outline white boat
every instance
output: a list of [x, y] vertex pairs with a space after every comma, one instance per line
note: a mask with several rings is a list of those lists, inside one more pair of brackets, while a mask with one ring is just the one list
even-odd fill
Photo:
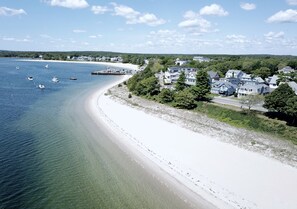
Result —
[[26, 78], [31, 81], [34, 79], [32, 78], [34, 77], [30, 76]]
[[77, 80], [77, 78], [72, 76], [73, 77], [68, 78], [71, 80]]
[[59, 82], [59, 79], [58, 78], [54, 76], [52, 79], [52, 82], [57, 83]]
[[47, 65], [46, 63], [45, 68], [48, 69], [49, 67], [48, 63]]
[[16, 66], [16, 70], [19, 70], [20, 69], [19, 66]]
[[45, 89], [45, 85], [41, 84], [39, 84], [38, 87], [40, 89]]

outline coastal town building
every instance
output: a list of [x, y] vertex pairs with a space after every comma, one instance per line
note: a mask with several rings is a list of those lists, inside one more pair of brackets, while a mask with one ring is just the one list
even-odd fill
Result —
[[289, 66], [287, 66], [277, 71], [280, 73], [288, 74], [295, 71], [294, 69]]
[[227, 81], [225, 81], [219, 80], [221, 81], [217, 81], [211, 84], [211, 93], [213, 94], [217, 94], [227, 96], [233, 95], [236, 91], [236, 88], [237, 86]]
[[209, 77], [210, 83], [212, 83], [219, 80], [220, 78], [219, 74], [217, 72], [211, 71], [207, 71], [207, 73]]
[[201, 63], [202, 62], [207, 62], [211, 61], [210, 58], [205, 57], [201, 56], [194, 56], [193, 59], [195, 61], [197, 61]]
[[240, 98], [249, 95], [265, 95], [269, 93], [270, 92], [269, 88], [270, 87], [265, 84], [261, 84], [256, 82], [247, 82], [238, 88], [237, 95], [238, 93], [238, 98]]
[[241, 80], [242, 76], [243, 78], [244, 73], [240, 70], [230, 69], [230, 71], [229, 69], [225, 75], [225, 78], [235, 78]]
[[175, 65], [179, 66], [183, 66], [189, 63], [189, 61], [185, 60], [180, 60], [178, 57], [175, 62]]
[[271, 91], [275, 90], [278, 86], [277, 81], [279, 79], [278, 75], [274, 75], [271, 77], [269, 77], [267, 81], [268, 81], [270, 90]]

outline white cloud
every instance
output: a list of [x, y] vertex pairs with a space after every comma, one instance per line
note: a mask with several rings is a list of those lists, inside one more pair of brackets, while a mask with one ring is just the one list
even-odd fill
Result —
[[210, 6], [206, 6], [200, 9], [200, 15], [210, 15], [223, 16], [227, 16], [229, 13], [223, 9], [224, 8], [217, 4], [211, 4]]
[[275, 14], [272, 16], [268, 18], [267, 22], [270, 23], [292, 23], [297, 22], [297, 10], [287, 9], [289, 10], [284, 11], [280, 11]]
[[20, 39], [12, 37], [3, 37], [2, 40], [4, 41], [8, 41], [23, 42], [32, 42], [30, 39], [26, 38]]
[[166, 21], [162, 19], [158, 19], [155, 15], [150, 13], [147, 13], [143, 15], [138, 18], [138, 23], [142, 23], [146, 24], [150, 26], [156, 26], [161, 25], [166, 23]]
[[297, 5], [297, 0], [287, 0], [287, 3], [290, 5]]
[[242, 43], [247, 43], [251, 42], [247, 39], [247, 37], [243, 35], [239, 35], [231, 34], [233, 35], [228, 35], [226, 36], [227, 42], [232, 43], [239, 43], [244, 44]]
[[103, 14], [109, 11], [110, 11], [106, 6], [102, 6], [96, 5], [98, 6], [92, 6], [91, 11], [95, 14]]
[[119, 16], [125, 17], [127, 25], [128, 24], [146, 24], [150, 26], [157, 26], [163, 24], [167, 23], [166, 22], [165, 20], [157, 18], [154, 14], [150, 13], [145, 13], [143, 14], [137, 11], [130, 7], [123, 5], [119, 5], [115, 3], [111, 3], [114, 7], [114, 15]]
[[266, 34], [264, 34], [264, 36], [266, 39], [267, 40], [283, 39], [285, 34], [283, 31], [281, 31], [277, 33], [275, 32], [269, 32]]
[[120, 16], [121, 16], [127, 19], [127, 21], [133, 20], [137, 18], [140, 14], [140, 13], [136, 11], [132, 8], [124, 5], [118, 5], [114, 3], [111, 4], [114, 6], [114, 10], [115, 14], [113, 15]]
[[73, 32], [76, 33], [85, 33], [87, 31], [79, 29], [74, 29]]
[[15, 38], [9, 37], [3, 37], [2, 40], [7, 41], [15, 41]]
[[0, 7], [0, 16], [13, 16], [17, 15], [28, 14], [24, 11], [26, 10], [20, 9], [15, 9], [4, 7]]
[[241, 8], [248, 11], [256, 9], [256, 5], [252, 3], [241, 3], [240, 6]]
[[52, 6], [58, 6], [67, 8], [76, 9], [85, 8], [89, 6], [89, 5], [86, 0], [45, 0], [46, 2]]
[[199, 15], [192, 11], [187, 11], [184, 15], [184, 21], [180, 22], [178, 25], [179, 27], [184, 28], [190, 29], [192, 32], [196, 33], [209, 32], [211, 28], [211, 24], [210, 22]]
[[100, 34], [98, 35], [90, 35], [89, 38], [94, 38], [92, 39], [100, 38], [103, 36]]

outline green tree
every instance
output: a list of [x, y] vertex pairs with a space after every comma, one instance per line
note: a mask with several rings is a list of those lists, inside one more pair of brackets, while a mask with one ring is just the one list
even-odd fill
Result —
[[197, 101], [204, 100], [208, 97], [207, 96], [210, 92], [211, 87], [209, 82], [209, 78], [207, 72], [201, 70], [197, 72], [196, 77], [196, 85], [191, 87], [190, 89], [192, 93]]
[[250, 109], [256, 105], [262, 103], [264, 99], [263, 100], [263, 96], [256, 94], [251, 94], [246, 96], [245, 96], [240, 99], [240, 104], [241, 102], [242, 106], [244, 106], [248, 107], [248, 111], [250, 111]]
[[162, 89], [158, 96], [160, 102], [163, 103], [168, 103], [173, 101], [174, 99], [174, 92], [169, 89], [163, 88], [165, 89]]
[[292, 97], [287, 100], [287, 102], [286, 111], [287, 115], [291, 116], [293, 120], [292, 119], [292, 124], [295, 124], [297, 122], [296, 118], [297, 120], [297, 97], [296, 95]]
[[290, 86], [286, 83], [282, 84], [270, 94], [265, 97], [264, 103], [263, 107], [267, 108], [270, 111], [275, 111], [281, 113], [286, 113], [287, 109], [287, 103], [289, 99], [295, 96], [295, 93]]
[[138, 95], [142, 95], [145, 96], [145, 95], [149, 96], [153, 96], [158, 94], [159, 92], [159, 88], [158, 79], [154, 76], [150, 76], [152, 77], [146, 78], [142, 80], [136, 85], [135, 90], [134, 92]]
[[129, 91], [134, 92], [136, 87], [139, 83], [140, 82], [145, 79], [150, 77], [154, 76], [150, 68], [151, 64], [149, 64], [144, 70], [134, 75], [129, 79], [127, 83], [127, 88], [128, 86]]
[[180, 74], [178, 79], [177, 80], [176, 85], [175, 83], [175, 88], [177, 91], [181, 91], [185, 89], [187, 85], [186, 85], [185, 81], [186, 83], [186, 76], [184, 71], [183, 70]]
[[263, 67], [259, 68], [253, 71], [253, 75], [261, 77], [263, 79], [268, 78], [271, 74], [271, 70], [267, 67]]
[[185, 89], [181, 91], [179, 91], [177, 92], [174, 97], [174, 106], [178, 108], [185, 109], [192, 109], [196, 107], [195, 98], [190, 91], [190, 89]]

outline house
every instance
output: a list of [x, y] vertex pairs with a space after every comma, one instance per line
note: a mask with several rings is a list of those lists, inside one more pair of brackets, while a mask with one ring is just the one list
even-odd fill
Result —
[[270, 92], [274, 90], [278, 87], [277, 82], [278, 78], [279, 79], [277, 75], [274, 75], [268, 79], [269, 86], [270, 90]]
[[241, 79], [244, 74], [241, 70], [229, 69], [231, 70], [228, 70], [225, 76], [225, 78], [236, 78], [240, 80], [241, 80]]
[[277, 71], [280, 73], [288, 74], [295, 71], [294, 69], [289, 66], [287, 66]]
[[192, 58], [194, 59], [192, 60], [197, 61], [201, 63], [202, 62], [209, 62], [210, 60], [211, 59], [201, 56], [196, 56]]
[[178, 57], [175, 62], [175, 65], [179, 66], [183, 66], [187, 64], [189, 62], [186, 60], [180, 60]]
[[233, 85], [232, 83], [225, 81], [221, 81], [221, 80], [219, 81], [215, 81], [215, 82], [211, 84], [211, 93], [215, 94], [219, 94], [227, 96], [233, 95], [236, 91], [236, 85]]
[[211, 71], [207, 71], [207, 73], [209, 77], [210, 83], [212, 83], [219, 80], [220, 78], [219, 74], [217, 72]]
[[196, 83], [196, 73], [198, 69], [194, 68], [180, 67], [173, 66], [175, 67], [169, 67], [165, 73], [164, 74], [164, 84], [170, 84], [176, 82], [179, 77], [181, 72], [185, 72], [186, 78], [186, 83], [188, 83], [188, 85], [192, 85]]
[[196, 72], [190, 72], [186, 74], [186, 82], [184, 82], [188, 85], [196, 85]]
[[243, 83], [243, 84], [248, 82], [250, 83], [254, 83], [263, 84], [266, 82], [260, 77], [254, 77], [250, 74], [244, 74], [241, 78], [241, 83]]
[[238, 94], [238, 98], [240, 98], [249, 95], [261, 95], [259, 94], [265, 95], [269, 93], [270, 91], [269, 86], [268, 86], [264, 84], [254, 83], [248, 82], [239, 87], [237, 92]]

